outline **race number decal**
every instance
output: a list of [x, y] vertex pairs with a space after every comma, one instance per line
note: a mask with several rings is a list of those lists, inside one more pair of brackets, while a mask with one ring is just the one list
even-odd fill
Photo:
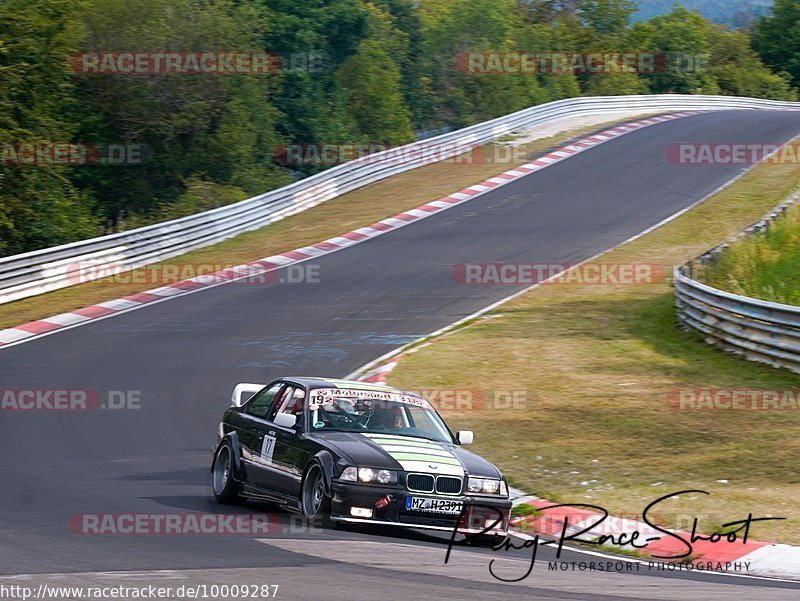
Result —
[[265, 435], [262, 442], [261, 457], [262, 461], [266, 463], [272, 463], [272, 460], [275, 447], [276, 440], [275, 436]]

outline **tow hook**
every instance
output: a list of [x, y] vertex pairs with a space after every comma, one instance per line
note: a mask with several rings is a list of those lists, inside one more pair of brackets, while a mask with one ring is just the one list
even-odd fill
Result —
[[380, 509], [384, 508], [390, 504], [394, 501], [394, 495], [388, 494], [382, 498], [375, 503], [375, 508]]

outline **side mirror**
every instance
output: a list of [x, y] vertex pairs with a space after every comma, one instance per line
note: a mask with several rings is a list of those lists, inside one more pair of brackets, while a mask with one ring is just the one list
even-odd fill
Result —
[[458, 431], [456, 436], [458, 441], [462, 445], [469, 445], [473, 443], [474, 436], [472, 431]]
[[273, 421], [277, 426], [285, 428], [292, 428], [295, 426], [297, 419], [297, 415], [283, 412], [279, 412], [275, 417]]
[[234, 389], [231, 398], [231, 406], [240, 407], [243, 405], [259, 391], [265, 387], [265, 384], [245, 383], [238, 383]]

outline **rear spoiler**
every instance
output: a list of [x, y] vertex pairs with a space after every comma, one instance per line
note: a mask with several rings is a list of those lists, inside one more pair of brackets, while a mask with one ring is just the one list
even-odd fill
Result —
[[266, 386], [266, 384], [246, 383], [238, 383], [234, 389], [231, 398], [231, 405], [233, 406], [240, 407]]

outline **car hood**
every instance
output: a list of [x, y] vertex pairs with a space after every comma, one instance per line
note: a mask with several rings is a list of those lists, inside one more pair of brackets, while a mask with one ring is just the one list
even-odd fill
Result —
[[384, 434], [367, 434], [344, 432], [327, 432], [317, 436], [354, 465], [379, 469], [389, 469], [457, 476], [470, 475], [474, 476], [499, 478], [501, 474], [495, 466], [481, 457], [454, 444], [409, 437]]

